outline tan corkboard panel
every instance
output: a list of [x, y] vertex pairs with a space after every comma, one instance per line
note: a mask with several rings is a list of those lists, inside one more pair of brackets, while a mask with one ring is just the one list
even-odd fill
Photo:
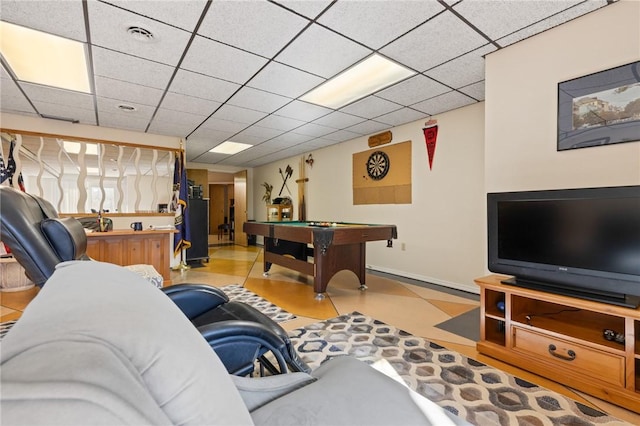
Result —
[[[411, 179], [411, 140], [401, 143], [373, 149], [353, 154], [353, 205], [372, 204], [411, 204], [412, 200]], [[384, 151], [389, 158], [389, 170], [385, 177], [380, 180], [371, 179], [367, 172], [367, 160], [374, 151]]]

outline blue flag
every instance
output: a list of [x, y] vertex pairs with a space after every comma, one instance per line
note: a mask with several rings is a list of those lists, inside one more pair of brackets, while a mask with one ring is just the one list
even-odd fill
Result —
[[189, 218], [187, 213], [188, 205], [188, 192], [186, 170], [186, 164], [183, 151], [180, 151], [175, 160], [173, 186], [173, 194], [172, 207], [175, 212], [175, 226], [177, 231], [174, 235], [174, 257], [183, 250], [191, 247]]

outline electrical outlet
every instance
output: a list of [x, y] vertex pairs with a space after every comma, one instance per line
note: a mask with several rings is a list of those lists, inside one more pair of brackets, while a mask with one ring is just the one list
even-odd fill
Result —
[[406, 250], [406, 246], [404, 242], [402, 243], [401, 244], [401, 251], [405, 251]]

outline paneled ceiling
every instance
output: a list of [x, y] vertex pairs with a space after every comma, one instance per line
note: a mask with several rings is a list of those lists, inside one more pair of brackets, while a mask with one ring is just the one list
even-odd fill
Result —
[[[346, 0], [247, 0], [243, 1], [169, 0], [49, 0], [0, 0], [1, 20], [87, 43], [93, 91], [92, 95], [18, 81], [2, 59], [0, 108], [2, 112], [77, 120], [81, 123], [184, 138], [188, 161], [251, 168], [386, 129], [484, 100], [484, 55], [607, 5], [608, 0], [398, 0], [376, 1]], [[313, 88], [376, 52], [415, 71], [416, 75], [336, 110], [304, 102], [298, 99]], [[251, 144], [252, 148], [234, 155], [215, 154], [208, 151], [226, 140]], [[141, 37], [138, 28], [150, 31], [152, 37]], [[135, 107], [133, 112], [122, 111], [121, 105]]]

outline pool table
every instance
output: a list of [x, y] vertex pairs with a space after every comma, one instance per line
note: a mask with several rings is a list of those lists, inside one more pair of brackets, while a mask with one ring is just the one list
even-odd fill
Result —
[[[387, 247], [392, 247], [392, 240], [397, 238], [397, 230], [395, 225], [360, 224], [356, 223], [309, 221], [290, 221], [286, 222], [246, 222], [243, 226], [243, 231], [249, 235], [259, 235], [264, 237], [264, 274], [268, 274], [273, 263], [314, 277], [314, 289], [317, 299], [323, 299], [329, 281], [337, 271], [350, 270], [359, 278], [361, 291], [366, 289], [365, 278], [365, 244], [369, 241], [387, 240]], [[311, 263], [308, 258], [314, 258]]]

